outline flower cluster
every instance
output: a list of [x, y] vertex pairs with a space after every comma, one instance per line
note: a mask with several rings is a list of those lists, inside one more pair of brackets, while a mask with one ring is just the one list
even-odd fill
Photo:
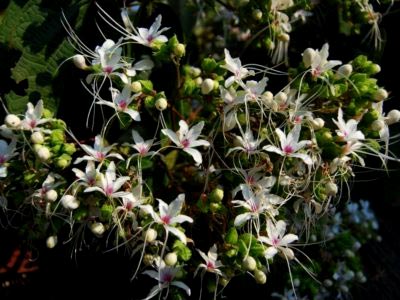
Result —
[[[268, 274], [274, 275], [271, 265], [280, 260], [284, 261], [292, 278], [291, 266], [297, 266], [311, 274], [302, 261], [308, 259], [300, 248], [309, 241], [323, 216], [330, 217], [329, 212], [345, 190], [344, 186], [354, 175], [353, 166], [367, 166], [366, 156], [376, 156], [384, 163], [394, 159], [388, 149], [391, 138], [388, 126], [400, 121], [400, 112], [394, 109], [385, 115], [382, 106], [389, 93], [378, 85], [374, 76], [381, 68], [361, 55], [346, 64], [329, 58], [329, 44], [323, 44], [320, 49], [309, 48], [299, 55], [301, 62], [286, 73], [255, 64], [244, 64], [226, 48], [221, 58], [205, 58], [199, 66], [181, 65], [186, 49], [176, 36], [169, 36], [171, 29], [163, 26], [162, 15], [157, 15], [149, 28], [134, 26], [125, 9], [121, 25], [99, 6], [101, 20], [122, 35], [118, 41], [107, 39], [92, 50], [75, 34], [66, 17], [62, 20], [72, 44], [78, 52], [72, 59], [75, 65], [88, 73], [84, 84], [92, 99], [91, 113], [99, 106], [104, 108], [102, 130], [90, 140], [81, 141], [68, 131], [65, 124], [45, 111], [41, 100], [34, 105], [30, 102], [24, 115], [8, 114], [1, 128], [0, 153], [0, 196], [8, 201], [7, 211], [32, 211], [31, 204], [35, 207], [33, 218], [39, 234], [47, 237], [47, 246], [53, 249], [61, 239], [70, 240], [89, 230], [97, 240], [106, 240], [110, 248], [127, 247], [136, 263], [131, 278], [151, 277], [157, 282], [144, 299], [172, 294], [181, 298], [194, 294], [187, 282], [191, 273], [212, 284], [210, 291], [216, 298], [233, 277], [249, 272], [259, 284], [266, 284]], [[273, 52], [273, 64], [285, 59], [291, 27], [286, 11], [294, 6], [293, 1], [271, 1], [269, 8], [277, 52]], [[175, 86], [169, 90], [160, 90], [160, 82], [152, 79], [152, 72], [168, 64], [176, 69]], [[362, 214], [350, 213], [356, 225], [370, 219], [367, 205], [362, 201]], [[269, 76], [288, 75], [289, 80], [280, 87], [268, 85]], [[69, 228], [69, 236], [63, 236], [63, 227]], [[87, 125], [96, 119], [89, 113]], [[349, 205], [347, 211], [359, 209]]]

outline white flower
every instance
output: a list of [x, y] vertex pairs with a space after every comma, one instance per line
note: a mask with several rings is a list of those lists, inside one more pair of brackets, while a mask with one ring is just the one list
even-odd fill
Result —
[[57, 174], [53, 173], [50, 173], [43, 182], [42, 185], [42, 187], [34, 192], [32, 196], [37, 197], [41, 199], [45, 199], [46, 197], [46, 193], [49, 191], [56, 189], [62, 183], [61, 180], [61, 176]]
[[99, 191], [104, 195], [111, 198], [118, 198], [127, 196], [130, 193], [122, 191], [119, 191], [123, 184], [131, 178], [128, 176], [124, 176], [117, 178], [116, 175], [116, 167], [114, 162], [111, 162], [107, 168], [105, 175], [102, 173], [99, 174], [99, 186], [94, 186], [86, 188], [83, 192], [88, 192]]
[[198, 140], [198, 136], [199, 137], [204, 126], [204, 121], [200, 122], [194, 126], [189, 130], [188, 124], [182, 119], [179, 123], [180, 128], [177, 134], [169, 129], [162, 129], [163, 134], [169, 137], [169, 139], [185, 152], [192, 156], [196, 163], [198, 165], [202, 163], [202, 158], [201, 153], [197, 150], [193, 147], [204, 146], [208, 146], [210, 145], [208, 141], [202, 139]]
[[164, 28], [160, 29], [161, 25], [162, 17], [161, 15], [158, 15], [156, 19], [149, 29], [145, 28], [136, 28], [132, 26], [132, 31], [133, 29], [134, 34], [130, 34], [127, 38], [133, 40], [138, 43], [148, 47], [152, 47], [155, 43], [164, 43], [168, 41], [168, 38], [164, 35], [160, 34], [168, 30], [170, 28]]
[[111, 93], [113, 102], [108, 101], [104, 100], [98, 100], [97, 104], [109, 106], [113, 108], [118, 112], [122, 112], [128, 114], [132, 119], [136, 121], [140, 121], [141, 120], [139, 112], [131, 108], [129, 108], [129, 106], [136, 95], [131, 96], [131, 90], [130, 85], [125, 85], [125, 86], [122, 91], [116, 90], [118, 89], [111, 88]]
[[34, 107], [32, 103], [27, 103], [27, 111], [25, 112], [25, 116], [22, 122], [22, 127], [27, 130], [36, 130], [38, 125], [44, 124], [45, 123], [49, 121], [48, 119], [42, 119], [43, 111], [44, 107], [43, 106], [43, 101], [41, 100], [40, 99]]
[[79, 183], [86, 187], [95, 186], [97, 181], [97, 178], [99, 173], [97, 169], [96, 170], [94, 161], [89, 160], [87, 163], [86, 167], [84, 172], [76, 168], [71, 169], [75, 174], [77, 178]]
[[311, 67], [311, 73], [313, 77], [319, 77], [325, 72], [329, 70], [338, 65], [342, 64], [342, 62], [337, 60], [332, 60], [328, 61], [327, 59], [329, 55], [329, 47], [328, 43], [325, 43], [320, 50], [316, 50], [309, 48], [304, 51], [303, 56], [303, 60], [306, 67]]
[[351, 119], [346, 122], [344, 121], [343, 116], [343, 112], [341, 108], [339, 108], [338, 111], [338, 120], [333, 120], [333, 122], [337, 125], [338, 129], [339, 130], [336, 130], [337, 135], [344, 141], [356, 141], [365, 139], [364, 135], [361, 131], [357, 130], [358, 121]]
[[104, 139], [100, 136], [102, 135], [97, 135], [95, 138], [94, 146], [93, 147], [83, 144], [80, 145], [84, 151], [88, 154], [82, 157], [77, 158], [74, 163], [77, 164], [83, 161], [92, 161], [103, 162], [106, 158], [113, 157], [118, 159], [123, 160], [123, 158], [120, 154], [114, 153], [109, 153], [114, 146], [115, 144], [109, 146], [105, 146], [104, 143]]
[[295, 256], [292, 250], [288, 248], [289, 244], [297, 240], [298, 240], [298, 236], [294, 234], [285, 234], [286, 230], [286, 223], [282, 220], [280, 220], [275, 224], [270, 220], [268, 218], [266, 228], [267, 232], [267, 236], [259, 236], [257, 240], [270, 246], [265, 252], [265, 255], [267, 259], [273, 258], [280, 251], [287, 259], [291, 259]]
[[[256, 190], [264, 192], [269, 192], [272, 187], [276, 182], [276, 177], [272, 176], [268, 177], [264, 175], [266, 174], [262, 172], [259, 172], [265, 168], [264, 164], [262, 166], [255, 168], [251, 169], [247, 172], [246, 170], [242, 169], [238, 169], [242, 176], [246, 185], [250, 188], [256, 189]], [[237, 193], [237, 192], [241, 190], [241, 185], [240, 183], [232, 192], [232, 197], [234, 197]]]
[[132, 137], [134, 141], [134, 144], [130, 145], [130, 144], [128, 145], [135, 149], [138, 153], [132, 156], [140, 155], [139, 156], [143, 157], [147, 156], [152, 155], [156, 152], [152, 151], [149, 151], [153, 144], [154, 140], [152, 139], [144, 141], [144, 140], [136, 130], [132, 130]]
[[285, 10], [289, 8], [294, 5], [293, 0], [271, 0], [270, 9], [273, 11], [281, 10]]
[[313, 164], [311, 157], [309, 155], [302, 153], [297, 153], [298, 151], [312, 143], [310, 140], [305, 140], [298, 142], [300, 134], [301, 126], [302, 125], [296, 124], [286, 137], [285, 133], [280, 129], [276, 127], [276, 133], [279, 137], [281, 148], [271, 145], [263, 146], [263, 150], [276, 153], [282, 156], [293, 157], [302, 159], [305, 164], [309, 165]]
[[180, 214], [185, 198], [185, 194], [180, 194], [176, 199], [172, 201], [169, 205], [160, 199], [157, 199], [159, 203], [159, 214], [155, 213], [151, 205], [146, 205], [142, 206], [143, 210], [151, 215], [154, 221], [159, 224], [163, 225], [166, 231], [170, 232], [180, 239], [182, 242], [186, 244], [186, 237], [184, 233], [178, 229], [173, 226], [184, 222], [188, 222], [192, 223], [193, 219], [188, 216]]
[[[180, 281], [174, 280], [180, 268], [176, 267], [172, 267], [166, 266], [164, 261], [161, 259], [155, 261], [156, 263], [157, 271], [151, 270], [144, 271], [143, 274], [147, 275], [158, 281], [158, 284], [153, 287], [148, 295], [144, 300], [148, 300], [152, 298], [161, 293], [163, 289], [167, 288], [168, 291], [171, 286], [175, 286], [179, 288], [184, 290], [189, 297], [191, 293], [190, 288], [184, 283]], [[165, 300], [167, 297], [165, 295]]]
[[16, 141], [14, 138], [9, 144], [4, 140], [0, 140], [0, 178], [8, 176], [7, 175], [7, 168], [6, 163], [13, 157], [17, 155], [15, 151], [16, 145]]
[[236, 136], [236, 141], [241, 145], [236, 147], [232, 148], [229, 149], [227, 155], [234, 151], [242, 151], [250, 155], [254, 154], [258, 152], [257, 149], [259, 145], [261, 142], [261, 140], [255, 140], [252, 132], [251, 129], [247, 129], [245, 133], [242, 133], [244, 137], [238, 136]]
[[209, 250], [207, 254], [207, 255], [203, 252], [199, 250], [197, 250], [205, 262], [206, 263], [200, 263], [196, 270], [194, 274], [195, 277], [200, 268], [203, 268], [204, 270], [205, 271], [217, 274], [221, 276], [223, 276], [222, 272], [218, 269], [223, 266], [221, 262], [217, 260], [218, 256], [217, 251], [217, 246], [215, 243]]
[[234, 75], [226, 79], [225, 83], [225, 87], [227, 88], [233, 84], [234, 82], [241, 83], [243, 78], [244, 78], [250, 75], [254, 75], [254, 72], [242, 67], [241, 62], [239, 58], [232, 58], [229, 51], [226, 49], [224, 49], [225, 57], [225, 65], [222, 66], [232, 73], [234, 74]]

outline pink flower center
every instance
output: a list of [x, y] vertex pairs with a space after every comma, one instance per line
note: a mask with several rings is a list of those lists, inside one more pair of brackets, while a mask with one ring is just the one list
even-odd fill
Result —
[[279, 239], [274, 237], [273, 239], [272, 237], [272, 244], [273, 246], [277, 246], [279, 244], [280, 240]]
[[143, 156], [144, 155], [148, 153], [148, 147], [147, 147], [144, 145], [143, 145], [139, 147], [139, 154]]
[[154, 39], [155, 38], [151, 35], [150, 34], [147, 38], [147, 41], [150, 45]]
[[181, 144], [183, 147], [184, 148], [188, 148], [190, 145], [190, 141], [187, 139], [183, 139], [181, 142]]
[[119, 109], [124, 110], [127, 108], [127, 102], [124, 100], [122, 100], [118, 103]]
[[104, 160], [105, 156], [106, 155], [102, 152], [99, 152], [99, 150], [96, 154], [96, 158], [100, 161]]
[[301, 123], [302, 119], [302, 117], [300, 116], [296, 116], [294, 119], [294, 123], [298, 124]]
[[213, 262], [209, 261], [208, 260], [206, 267], [207, 265], [207, 269], [215, 269], [215, 264]]
[[312, 70], [312, 76], [315, 77], [319, 77], [321, 74], [322, 73], [320, 67], [316, 67], [316, 68]]
[[88, 185], [91, 186], [95, 185], [95, 178], [91, 177], [90, 176], [87, 180]]
[[253, 201], [250, 202], [251, 211], [254, 213], [258, 212], [259, 208], [259, 206]]
[[171, 216], [167, 215], [166, 215], [162, 217], [161, 218], [162, 222], [166, 225], [169, 225], [171, 220]]
[[35, 128], [37, 124], [36, 120], [30, 120], [29, 123], [29, 125], [31, 129]]
[[294, 148], [290, 145], [286, 145], [283, 150], [285, 154], [292, 154], [294, 152]]
[[108, 74], [111, 74], [113, 70], [113, 67], [111, 66], [107, 66], [103, 68], [103, 71]]
[[254, 185], [255, 184], [255, 180], [254, 177], [249, 175], [248, 177], [247, 175], [246, 182], [250, 185]]
[[163, 273], [161, 277], [161, 282], [164, 283], [168, 283], [172, 282], [173, 278], [173, 274], [169, 273], [171, 272], [165, 272], [167, 273]]
[[107, 185], [106, 190], [105, 188], [105, 193], [107, 196], [111, 196], [113, 194], [114, 190], [113, 186], [111, 185]]
[[133, 205], [131, 201], [130, 201], [128, 201], [125, 205], [126, 210], [130, 211], [131, 209], [132, 211]]

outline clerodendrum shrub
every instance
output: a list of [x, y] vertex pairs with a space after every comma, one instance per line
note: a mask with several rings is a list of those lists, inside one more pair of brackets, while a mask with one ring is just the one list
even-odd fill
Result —
[[[366, 281], [353, 255], [361, 243], [372, 237], [377, 225], [367, 203], [348, 204], [345, 212], [335, 214], [335, 206], [340, 198], [346, 198], [348, 182], [354, 177], [353, 166], [366, 167], [366, 156], [378, 157], [385, 168], [387, 160], [395, 160], [388, 149], [391, 139], [389, 125], [400, 121], [400, 111], [392, 110], [385, 115], [382, 107], [389, 94], [374, 78], [381, 68], [361, 55], [346, 63], [330, 59], [328, 42], [317, 49], [308, 48], [298, 55], [299, 64], [286, 69], [269, 67], [256, 62], [244, 64], [225, 47], [221, 54], [204, 55], [216, 40], [201, 43], [204, 58], [198, 66], [184, 64], [187, 48], [162, 22], [162, 15], [157, 15], [149, 27], [136, 26], [130, 16], [136, 7], [122, 9], [122, 21], [112, 18], [106, 10], [98, 6], [99, 17], [121, 36], [117, 41], [106, 38], [93, 50], [77, 35], [65, 15], [62, 20], [70, 41], [78, 53], [71, 58], [76, 67], [88, 72], [83, 84], [92, 102], [86, 124], [91, 127], [100, 113], [103, 126], [91, 141], [81, 141], [68, 129], [68, 125], [44, 108], [43, 101], [28, 104], [24, 115], [8, 114], [1, 128], [0, 154], [1, 206], [10, 218], [24, 218], [33, 238], [47, 237], [47, 246], [52, 249], [61, 240], [81, 239], [88, 230], [95, 237], [106, 240], [108, 249], [123, 247], [130, 250], [136, 266], [132, 271], [132, 278], [149, 275], [156, 282], [145, 299], [170, 295], [180, 299], [191, 295], [192, 287], [186, 284], [194, 276], [207, 281], [208, 291], [217, 297], [233, 277], [248, 272], [258, 284], [265, 284], [275, 262], [281, 260], [290, 279], [288, 295], [297, 292], [328, 297], [330, 292], [348, 293], [347, 281], [357, 278]], [[255, 43], [271, 55], [273, 64], [286, 63], [292, 24], [306, 21], [313, 3], [301, 1], [228, 1], [225, 6], [217, 5], [220, 14], [210, 12], [199, 19], [198, 37], [203, 36], [209, 22], [231, 9], [230, 19], [236, 19], [237, 28], [226, 22], [231, 31], [226, 41], [236, 35]], [[369, 33], [378, 49], [381, 41], [378, 24], [380, 16], [367, 1], [345, 1], [349, 19], [372, 26]], [[347, 257], [341, 263], [331, 262], [333, 276], [321, 271], [321, 261], [312, 261], [302, 249], [309, 243], [323, 242], [336, 238], [330, 252]], [[151, 75], [166, 65], [175, 84], [165, 92], [159, 88], [166, 79]], [[350, 235], [339, 227], [357, 223], [358, 235]], [[280, 86], [268, 85], [269, 78], [278, 76], [289, 79]], [[324, 275], [324, 287], [318, 295], [316, 278]], [[305, 286], [297, 279], [305, 276]], [[202, 3], [201, 12], [208, 12]]]

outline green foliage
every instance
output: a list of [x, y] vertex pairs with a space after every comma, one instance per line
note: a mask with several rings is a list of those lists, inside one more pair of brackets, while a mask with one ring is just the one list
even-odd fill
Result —
[[[19, 1], [11, 1], [1, 16], [0, 33], [0, 47], [10, 51], [16, 51], [20, 54], [11, 69], [11, 76], [17, 85], [26, 82], [26, 87], [23, 94], [13, 90], [8, 91], [5, 96], [10, 112], [19, 113], [25, 110], [27, 102], [37, 100], [42, 98], [47, 108], [54, 112], [58, 109], [58, 100], [53, 89], [54, 80], [57, 76], [58, 69], [63, 61], [74, 54], [73, 49], [65, 38], [67, 34], [60, 21], [63, 12], [69, 20], [74, 19], [76, 28], [81, 26], [90, 1], [86, 0], [54, 1], [29, 0], [23, 4]], [[0, 69], [0, 73], [8, 71]]]

